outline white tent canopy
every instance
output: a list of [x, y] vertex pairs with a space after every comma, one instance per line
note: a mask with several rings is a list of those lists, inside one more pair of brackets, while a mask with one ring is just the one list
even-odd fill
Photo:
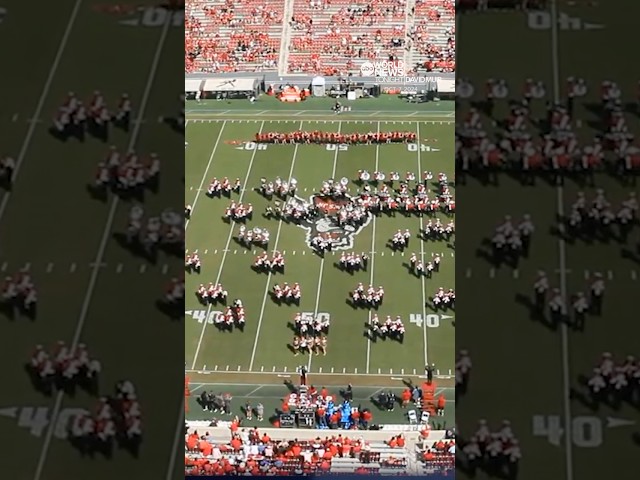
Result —
[[185, 92], [187, 93], [191, 93], [201, 91], [204, 80], [202, 79], [193, 79], [185, 78]]
[[455, 79], [452, 79], [438, 78], [437, 83], [437, 91], [440, 93], [455, 93]]
[[239, 78], [231, 79], [223, 77], [214, 77], [210, 78], [205, 78], [202, 90], [209, 92], [242, 92], [255, 91], [260, 82], [258, 78]]

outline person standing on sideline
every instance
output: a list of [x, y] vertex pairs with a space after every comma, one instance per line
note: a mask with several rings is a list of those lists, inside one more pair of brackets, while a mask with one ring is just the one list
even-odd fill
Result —
[[299, 368], [300, 380], [300, 384], [302, 387], [302, 385], [306, 386], [307, 384], [307, 369], [304, 365]]
[[435, 370], [435, 364], [431, 364], [429, 365], [425, 365], [425, 373], [427, 377], [427, 382], [430, 383], [433, 381], [433, 377]]

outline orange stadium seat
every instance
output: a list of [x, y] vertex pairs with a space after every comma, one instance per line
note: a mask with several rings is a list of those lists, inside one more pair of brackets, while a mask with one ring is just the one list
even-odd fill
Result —
[[399, 0], [294, 0], [292, 18], [284, 18], [284, 2], [272, 0], [189, 0], [185, 7], [185, 73], [202, 72], [211, 73], [284, 71], [291, 73], [321, 74], [326, 76], [358, 74], [361, 62], [379, 60], [402, 60], [412, 68], [409, 72], [455, 72], [455, 0], [417, 0], [412, 12], [406, 12], [406, 2]]

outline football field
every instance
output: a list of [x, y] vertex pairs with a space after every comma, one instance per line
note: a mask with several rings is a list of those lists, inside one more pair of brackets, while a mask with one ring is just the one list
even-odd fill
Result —
[[[355, 231], [337, 231], [343, 246], [318, 257], [308, 243], [321, 224], [297, 225], [262, 215], [269, 203], [257, 190], [262, 179], [295, 178], [298, 184], [297, 196], [306, 200], [318, 195], [324, 181], [330, 179], [346, 182], [349, 195], [357, 195], [359, 170], [418, 174], [426, 169], [453, 177], [453, 125], [450, 103], [417, 112], [404, 110], [405, 116], [416, 116], [421, 120], [386, 120], [383, 100], [370, 100], [363, 109], [337, 116], [331, 114], [326, 100], [310, 100], [294, 111], [267, 98], [254, 106], [250, 120], [246, 110], [223, 110], [232, 107], [211, 101], [189, 103], [186, 132], [186, 203], [194, 206], [193, 214], [187, 225], [187, 250], [198, 253], [202, 262], [201, 274], [188, 274], [186, 285], [185, 346], [187, 369], [193, 382], [220, 384], [239, 383], [262, 385], [269, 382], [282, 383], [285, 377], [297, 382], [296, 367], [306, 366], [315, 385], [370, 386], [369, 394], [383, 388], [402, 388], [402, 380], [420, 381], [426, 363], [436, 364], [438, 388], [453, 387], [454, 349], [454, 312], [434, 312], [429, 299], [439, 287], [454, 288], [454, 249], [448, 242], [422, 242], [416, 237], [426, 217], [395, 215], [370, 216], [363, 227]], [[257, 145], [252, 142], [258, 132], [290, 132], [295, 130], [336, 132], [415, 131], [420, 145], [395, 144], [381, 145]], [[223, 216], [231, 201], [254, 205], [254, 214], [246, 228], [265, 228], [270, 232], [269, 253], [278, 249], [285, 257], [285, 273], [256, 273], [251, 267], [262, 248], [245, 248], [237, 242], [238, 224], [223, 222]], [[367, 334], [371, 311], [351, 306], [348, 295], [360, 283], [385, 287], [385, 298], [377, 313], [380, 318], [402, 316], [407, 332], [402, 344], [393, 340], [372, 340]], [[201, 304], [195, 294], [199, 284], [221, 283], [231, 299], [242, 299], [247, 315], [245, 330], [221, 331], [212, 322], [218, 308]], [[292, 323], [296, 312], [330, 319], [327, 355], [295, 356], [289, 348], [293, 338]], [[443, 257], [441, 270], [430, 279], [415, 278], [407, 269], [411, 252], [428, 259], [437, 253]], [[299, 283], [302, 291], [300, 305], [278, 305], [270, 294], [275, 283]], [[243, 188], [229, 198], [211, 198], [205, 195], [212, 178], [240, 179]], [[366, 253], [370, 258], [367, 270], [348, 274], [337, 267], [342, 252]], [[398, 229], [411, 231], [410, 245], [405, 252], [393, 251], [387, 244]], [[444, 224], [449, 221], [444, 214], [439, 214]], [[225, 380], [232, 374], [236, 381]]]
[[[4, 307], [0, 315], [1, 360], [4, 389], [0, 409], [0, 435], [3, 439], [2, 465], [6, 476], [17, 479], [106, 478], [149, 475], [157, 479], [180, 475], [182, 466], [171, 461], [182, 404], [182, 393], [178, 385], [170, 395], [165, 380], [182, 378], [180, 350], [140, 348], [148, 340], [161, 347], [182, 334], [182, 326], [159, 312], [155, 305], [172, 275], [181, 275], [180, 258], [160, 253], [156, 264], [135, 257], [113, 238], [126, 230], [131, 203], [111, 195], [102, 200], [92, 198], [86, 187], [94, 182], [98, 162], [104, 160], [110, 143], [123, 153], [132, 148], [142, 157], [156, 151], [161, 159], [162, 178], [158, 192], [145, 191], [143, 203], [147, 215], [156, 215], [180, 202], [182, 168], [182, 137], [159, 118], [176, 115], [181, 108], [183, 29], [173, 27], [177, 18], [158, 11], [166, 19], [159, 27], [147, 28], [119, 25], [120, 17], [102, 12], [118, 2], [63, 1], [35, 5], [14, 1], [2, 2], [6, 12], [0, 24], [1, 60], [5, 67], [0, 102], [0, 151], [17, 161], [12, 188], [0, 188], [0, 273], [5, 277], [28, 271], [37, 290], [38, 302], [34, 319]], [[24, 368], [38, 343], [51, 353], [59, 340], [74, 350], [81, 342], [102, 366], [98, 396], [114, 396], [115, 382], [127, 378], [135, 384], [141, 404], [144, 440], [137, 457], [117, 446], [109, 459], [100, 453], [91, 458], [82, 455], [66, 440], [69, 423], [74, 414], [95, 410], [98, 397], [79, 389], [74, 395], [57, 391], [49, 396], [36, 392]], [[132, 122], [128, 132], [112, 127], [107, 143], [89, 135], [82, 142], [73, 138], [63, 143], [49, 133], [52, 121], [70, 91], [87, 104], [96, 89], [101, 91], [110, 111], [115, 111], [122, 93], [128, 93], [132, 103]]]
[[[640, 288], [638, 254], [639, 237], [637, 224], [626, 240], [614, 237], [577, 239], [566, 234], [567, 215], [581, 190], [591, 203], [598, 188], [603, 189], [615, 212], [638, 187], [610, 172], [595, 173], [595, 185], [584, 184], [578, 179], [568, 179], [562, 186], [539, 179], [534, 186], [526, 186], [511, 175], [499, 175], [497, 185], [483, 185], [475, 179], [458, 188], [461, 205], [458, 233], [467, 240], [460, 244], [458, 287], [464, 298], [456, 312], [465, 319], [465, 327], [458, 330], [457, 348], [468, 348], [475, 366], [468, 393], [461, 401], [457, 420], [464, 438], [474, 434], [479, 418], [485, 418], [496, 431], [503, 419], [510, 419], [523, 450], [519, 479], [608, 477], [615, 468], [617, 478], [631, 478], [635, 475], [616, 466], [626, 465], [639, 448], [633, 436], [638, 430], [638, 410], [627, 402], [615, 407], [581, 401], [586, 392], [584, 377], [590, 377], [603, 352], [611, 352], [620, 365], [628, 355], [638, 355], [637, 313], [627, 305]], [[475, 88], [475, 94], [461, 101], [460, 119], [474, 102], [483, 102], [487, 79], [506, 79], [512, 99], [519, 99], [527, 77], [544, 82], [547, 95], [533, 105], [534, 120], [545, 119], [545, 101], [565, 102], [568, 77], [584, 78], [589, 88], [586, 97], [576, 99], [573, 125], [583, 146], [593, 142], [594, 136], [605, 129], [600, 99], [601, 83], [606, 80], [616, 81], [623, 92], [624, 115], [630, 132], [638, 132], [637, 88], [638, 80], [620, 57], [599, 65], [593, 60], [623, 42], [634, 29], [620, 12], [621, 2], [551, 2], [546, 10], [532, 13], [491, 12], [463, 15], [458, 24], [461, 45], [458, 60], [460, 78], [467, 78]], [[584, 331], [563, 323], [553, 328], [530, 313], [529, 301], [538, 270], [546, 271], [552, 288], [559, 288], [570, 304], [577, 292], [587, 293], [598, 272], [606, 282], [603, 316], [588, 315]], [[486, 260], [486, 244], [506, 214], [518, 221], [528, 213], [536, 226], [530, 256], [515, 267], [494, 265]], [[484, 115], [482, 122], [491, 134], [508, 114], [506, 101], [498, 102], [492, 119]], [[501, 46], [497, 55], [484, 54], [494, 33], [519, 40], [516, 47]], [[483, 343], [488, 327], [500, 338]], [[527, 130], [537, 137], [540, 131], [533, 121]], [[608, 162], [616, 157], [607, 153]], [[628, 14], [638, 10], [632, 5]]]

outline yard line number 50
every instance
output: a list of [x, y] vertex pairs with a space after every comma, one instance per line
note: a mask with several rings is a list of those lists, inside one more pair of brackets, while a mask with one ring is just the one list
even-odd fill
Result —
[[[596, 448], [602, 445], [603, 441], [603, 429], [602, 422], [599, 418], [591, 416], [579, 416], [573, 418], [571, 422], [572, 436], [572, 441], [575, 446], [583, 448]], [[559, 447], [564, 431], [561, 425], [561, 416], [553, 415], [546, 416], [542, 415], [537, 415], [533, 417], [533, 435], [547, 438], [550, 444], [551, 444]]]

